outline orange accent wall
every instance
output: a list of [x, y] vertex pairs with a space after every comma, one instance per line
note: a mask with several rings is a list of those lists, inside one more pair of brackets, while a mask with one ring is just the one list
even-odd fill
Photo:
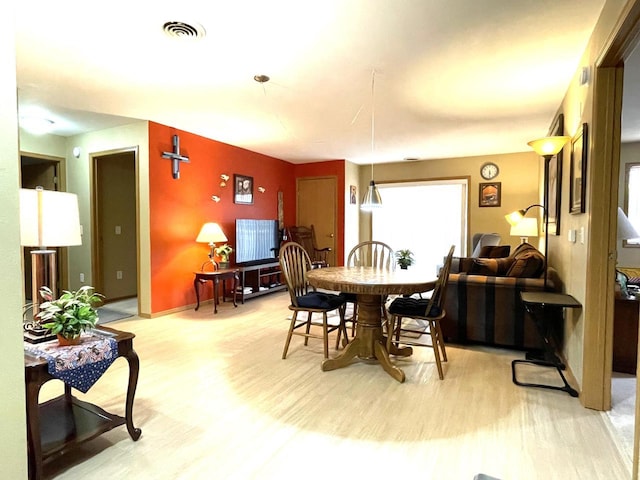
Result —
[[[194, 242], [203, 223], [214, 221], [220, 224], [231, 246], [235, 246], [235, 218], [277, 219], [277, 191], [283, 191], [285, 226], [295, 223], [296, 180], [294, 167], [291, 163], [160, 124], [149, 122], [149, 190], [151, 290], [151, 310], [153, 314], [194, 304], [196, 300], [193, 285], [193, 273], [208, 259], [209, 245]], [[233, 203], [233, 173], [254, 177], [254, 205], [241, 205]], [[180, 163], [180, 179], [172, 179], [172, 161], [162, 158], [162, 152], [173, 150], [172, 139], [174, 134], [179, 135], [181, 154], [189, 157], [190, 163]], [[201, 289], [201, 300], [212, 298], [211, 285]], [[225, 188], [219, 186], [223, 172], [231, 177]], [[221, 197], [219, 204], [211, 200], [212, 194]], [[265, 187], [265, 193], [258, 193], [257, 186]]]
[[[338, 194], [337, 203], [337, 217], [336, 221], [337, 225], [336, 240], [336, 261], [338, 265], [343, 265], [344, 253], [344, 225], [345, 219], [344, 215], [345, 209], [345, 160], [336, 160], [332, 161], [320, 162], [299, 165], [295, 165], [295, 178], [337, 176], [337, 190]], [[295, 222], [296, 210], [294, 205], [292, 221]]]

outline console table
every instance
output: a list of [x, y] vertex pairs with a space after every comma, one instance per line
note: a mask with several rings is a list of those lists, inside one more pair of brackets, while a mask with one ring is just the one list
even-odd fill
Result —
[[134, 334], [101, 326], [92, 332], [115, 338], [118, 348], [118, 357], [125, 357], [129, 365], [129, 378], [126, 396], [125, 417], [112, 414], [93, 404], [79, 400], [71, 395], [71, 387], [65, 385], [64, 394], [42, 404], [37, 401], [41, 385], [54, 378], [48, 371], [47, 359], [33, 356], [25, 351], [24, 357], [25, 369], [28, 455], [29, 478], [33, 480], [41, 479], [43, 463], [55, 455], [63, 453], [74, 446], [90, 440], [118, 426], [125, 425], [130, 436], [135, 441], [141, 437], [141, 429], [134, 427], [132, 415], [133, 405], [139, 370], [139, 358], [133, 347]]
[[197, 302], [195, 309], [197, 312], [200, 304], [199, 285], [208, 281], [212, 281], [213, 285], [214, 305], [214, 314], [217, 313], [217, 306], [219, 302], [219, 284], [221, 280], [223, 283], [223, 302], [225, 298], [224, 291], [224, 282], [227, 280], [232, 280], [232, 288], [231, 290], [234, 307], [237, 307], [236, 297], [239, 283], [239, 269], [222, 269], [217, 271], [206, 272], [202, 271], [194, 272], [195, 276], [194, 281], [194, 286]]

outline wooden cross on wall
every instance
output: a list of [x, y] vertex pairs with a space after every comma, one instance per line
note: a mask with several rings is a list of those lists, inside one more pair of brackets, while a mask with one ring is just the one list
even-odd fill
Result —
[[172, 174], [174, 179], [180, 179], [180, 162], [189, 163], [189, 158], [180, 154], [180, 143], [178, 135], [173, 135], [173, 152], [162, 152], [162, 158], [166, 158], [172, 160]]

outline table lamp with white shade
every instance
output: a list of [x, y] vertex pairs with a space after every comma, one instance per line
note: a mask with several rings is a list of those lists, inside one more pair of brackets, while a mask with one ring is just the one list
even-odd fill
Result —
[[226, 242], [227, 238], [219, 225], [214, 222], [208, 222], [203, 225], [197, 237], [196, 242], [203, 243], [208, 243], [210, 247], [209, 259], [216, 269], [218, 266], [214, 259], [215, 243]]
[[[62, 247], [78, 245], [82, 245], [79, 217], [78, 196], [72, 193], [44, 190], [41, 186], [34, 189], [20, 189], [20, 225], [21, 245], [27, 247], [38, 247], [31, 251], [32, 265], [32, 307], [34, 322], [31, 326], [41, 337], [43, 332], [39, 327], [37, 316], [40, 311], [40, 305], [44, 301], [39, 292], [43, 286], [48, 286], [57, 297], [57, 284], [56, 251], [50, 247]], [[36, 342], [36, 340], [26, 336], [27, 340]]]
[[511, 225], [510, 232], [510, 236], [519, 236], [521, 240], [521, 243], [528, 243], [529, 239], [528, 237], [538, 237], [538, 227], [537, 218], [530, 218], [526, 217], [528, 218], [524, 218], [515, 225]]

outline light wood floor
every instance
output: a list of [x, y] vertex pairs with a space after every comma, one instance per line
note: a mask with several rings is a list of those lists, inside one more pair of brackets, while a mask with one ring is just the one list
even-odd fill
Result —
[[[322, 347], [317, 339], [304, 348], [301, 337], [294, 337], [287, 360], [280, 360], [288, 323], [288, 295], [284, 292], [250, 300], [234, 309], [231, 303], [222, 304], [215, 317], [211, 305], [155, 319], [131, 318], [111, 323], [111, 327], [134, 332], [141, 367], [134, 411], [134, 423], [143, 430], [139, 442], [133, 442], [122, 426], [47, 464], [45, 478], [68, 479], [273, 479], [384, 478], [389, 475], [420, 479], [470, 480], [479, 472], [505, 480], [548, 479], [631, 479], [630, 464], [617, 450], [604, 414], [581, 407], [578, 400], [562, 392], [518, 387], [511, 382], [510, 362], [522, 353], [502, 350], [449, 346], [444, 381], [439, 381], [431, 349], [418, 349], [412, 358], [400, 361], [408, 379], [403, 385], [396, 382], [377, 365], [357, 362], [346, 368], [330, 372], [321, 372]], [[128, 363], [119, 358], [86, 396], [76, 391], [77, 396], [97, 403], [113, 413], [123, 414]], [[41, 400], [63, 392], [59, 382], [50, 382], [42, 389]]]

